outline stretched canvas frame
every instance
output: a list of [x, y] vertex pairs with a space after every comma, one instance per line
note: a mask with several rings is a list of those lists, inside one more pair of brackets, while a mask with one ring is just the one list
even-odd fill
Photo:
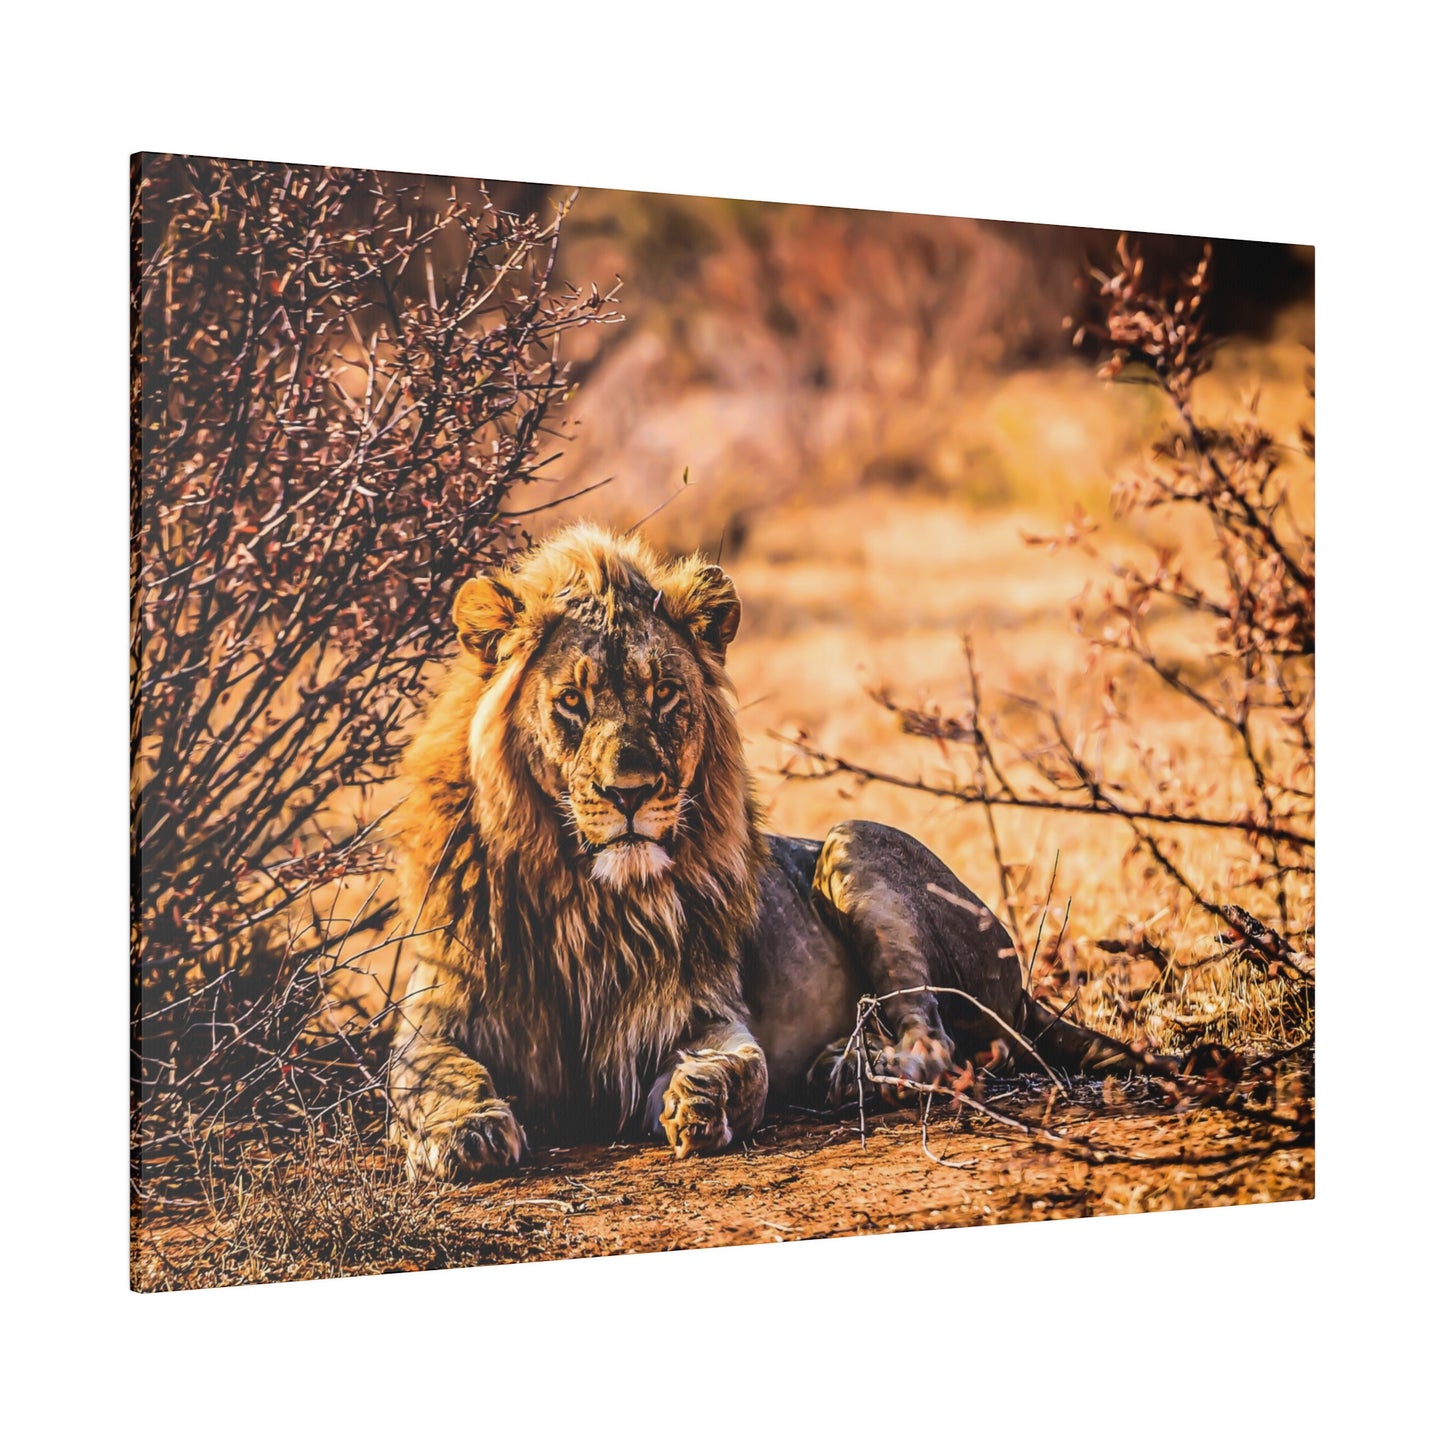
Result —
[[[1313, 812], [1312, 256], [1307, 250], [696, 200], [146, 155], [135, 169], [133, 787], [134, 1283], [151, 1289], [1309, 1195], [1312, 1185]], [[396, 768], [453, 654], [483, 656], [456, 609], [464, 582], [505, 573], [527, 541], [581, 516], [725, 571], [743, 610], [724, 646], [749, 768], [781, 830], [817, 833], [860, 813], [916, 834], [992, 907], [1018, 947], [1021, 979], [1041, 1005], [1135, 1046], [1139, 1072], [1090, 1082], [1041, 1071], [1012, 1026], [940, 1069], [864, 1000], [840, 1055], [864, 1103], [784, 1104], [722, 1152], [678, 1160], [664, 1144], [536, 1133], [524, 1163], [488, 1158], [474, 1179], [407, 1178], [405, 1141], [387, 1144], [390, 1034], [407, 998], [408, 949], [424, 931], [396, 913]]]

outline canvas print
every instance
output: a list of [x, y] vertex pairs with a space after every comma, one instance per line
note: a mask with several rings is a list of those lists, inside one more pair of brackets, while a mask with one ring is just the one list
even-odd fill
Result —
[[1308, 1198], [1314, 1179], [1314, 253], [1305, 244], [1161, 235], [146, 153], [132, 159], [132, 1285], [150, 1291]]

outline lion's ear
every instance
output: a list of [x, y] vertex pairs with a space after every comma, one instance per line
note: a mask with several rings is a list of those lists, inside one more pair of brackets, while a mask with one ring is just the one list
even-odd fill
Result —
[[701, 566], [685, 567], [669, 586], [663, 587], [669, 614], [722, 657], [737, 634], [741, 615], [741, 605], [732, 579], [718, 565], [706, 564]]
[[453, 606], [453, 617], [462, 646], [487, 669], [496, 665], [499, 647], [504, 637], [515, 625], [523, 609], [520, 600], [510, 588], [494, 578], [484, 577], [468, 580], [457, 593]]

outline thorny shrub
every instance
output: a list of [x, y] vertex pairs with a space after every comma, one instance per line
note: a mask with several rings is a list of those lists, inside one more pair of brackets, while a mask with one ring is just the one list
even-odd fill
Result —
[[386, 861], [365, 791], [391, 771], [430, 663], [450, 638], [448, 610], [456, 576], [500, 562], [516, 539], [517, 515], [503, 509], [509, 492], [539, 479], [570, 383], [560, 344], [570, 330], [620, 319], [609, 295], [559, 284], [552, 275], [563, 210], [548, 219], [507, 214], [487, 199], [435, 198], [401, 178], [350, 170], [145, 156], [133, 174], [132, 831], [133, 1097], [138, 1187], [171, 1185], [196, 1167], [193, 1149], [246, 1121], [316, 1118], [374, 1082], [375, 1042], [317, 1037], [311, 1025], [335, 951], [287, 945], [285, 923], [316, 885], [380, 870]]

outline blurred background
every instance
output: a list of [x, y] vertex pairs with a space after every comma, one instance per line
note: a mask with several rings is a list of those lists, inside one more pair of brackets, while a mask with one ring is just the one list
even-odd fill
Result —
[[[569, 336], [578, 397], [576, 438], [566, 451], [566, 481], [584, 484], [614, 475], [606, 494], [589, 498], [590, 511], [634, 520], [676, 491], [685, 468], [699, 491], [649, 524], [649, 534], [666, 547], [714, 547], [721, 532], [734, 555], [769, 514], [791, 503], [842, 502], [862, 488], [928, 496], [977, 512], [1102, 502], [1116, 471], [1156, 429], [1147, 394], [1101, 396], [1091, 376], [1098, 349], [1070, 344], [1076, 325], [1093, 319], [1091, 293], [1075, 284], [1092, 267], [1112, 267], [1118, 232], [585, 189], [577, 193], [562, 232], [557, 275], [580, 286], [622, 284], [618, 300], [627, 322]], [[1215, 239], [1215, 281], [1209, 319], [1213, 334], [1239, 342], [1247, 368], [1294, 379], [1300, 370], [1300, 341], [1313, 341], [1313, 248]], [[1200, 257], [1200, 238], [1146, 236], [1134, 238], [1152, 265], [1165, 272], [1188, 272]], [[574, 194], [562, 188], [491, 182], [492, 199], [503, 208], [545, 214]], [[447, 183], [432, 180], [430, 199], [439, 203]]]

